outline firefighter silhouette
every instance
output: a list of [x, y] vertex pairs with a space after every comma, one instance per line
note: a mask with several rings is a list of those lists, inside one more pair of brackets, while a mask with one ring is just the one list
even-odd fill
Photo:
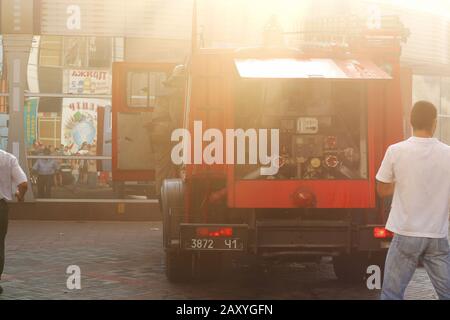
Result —
[[158, 96], [156, 102], [151, 122], [146, 126], [149, 134], [151, 147], [155, 162], [155, 182], [156, 194], [159, 198], [162, 182], [166, 179], [178, 177], [178, 168], [173, 163], [171, 159], [171, 152], [174, 144], [171, 140], [172, 132], [182, 126], [184, 84], [185, 80], [185, 67], [179, 64], [173, 71], [168, 80], [163, 83], [165, 87], [165, 94]]

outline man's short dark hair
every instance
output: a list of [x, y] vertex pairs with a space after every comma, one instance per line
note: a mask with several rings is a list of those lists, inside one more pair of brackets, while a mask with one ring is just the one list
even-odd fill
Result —
[[437, 110], [435, 106], [431, 103], [427, 101], [418, 101], [413, 107], [411, 114], [411, 124], [414, 130], [432, 130], [434, 123], [437, 118]]

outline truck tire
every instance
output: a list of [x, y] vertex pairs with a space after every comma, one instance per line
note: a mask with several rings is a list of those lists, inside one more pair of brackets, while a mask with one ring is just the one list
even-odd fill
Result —
[[173, 221], [174, 217], [169, 216], [172, 208], [182, 208], [184, 205], [184, 182], [180, 179], [168, 179], [163, 181], [161, 188], [160, 208], [162, 212], [163, 222], [163, 242], [164, 248], [171, 248], [170, 241], [172, 237], [177, 239], [180, 237], [177, 235], [172, 235], [173, 232], [172, 227], [173, 225], [182, 222], [180, 221]]
[[342, 254], [338, 256], [333, 257], [333, 266], [336, 277], [341, 281], [348, 283], [355, 283], [353, 284], [362, 283], [366, 279], [367, 273], [367, 268], [369, 265], [369, 258], [367, 253], [352, 253], [350, 254]]
[[176, 283], [186, 282], [192, 279], [192, 254], [188, 252], [180, 252], [173, 250], [174, 251], [166, 251], [166, 275], [167, 279], [171, 282]]

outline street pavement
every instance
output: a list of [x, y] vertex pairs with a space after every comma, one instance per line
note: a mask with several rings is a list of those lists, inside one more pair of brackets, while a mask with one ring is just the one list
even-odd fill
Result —
[[[369, 291], [366, 286], [343, 284], [336, 279], [329, 259], [324, 259], [321, 264], [305, 263], [271, 263], [255, 268], [243, 263], [235, 264], [224, 272], [219, 279], [212, 282], [201, 282], [182, 284], [171, 284], [166, 280], [164, 272], [164, 256], [161, 243], [162, 225], [158, 222], [87, 222], [11, 221], [7, 238], [7, 260], [2, 282], [4, 292], [0, 299], [61, 299], [66, 300], [131, 299], [135, 300], [154, 299], [272, 299], [280, 300], [293, 299], [359, 299], [370, 300], [379, 298], [379, 290]], [[424, 269], [420, 268], [416, 273], [407, 291], [406, 299], [438, 299]], [[65, 272], [70, 265], [79, 266], [81, 271], [81, 290], [69, 290], [66, 285], [69, 275]]]

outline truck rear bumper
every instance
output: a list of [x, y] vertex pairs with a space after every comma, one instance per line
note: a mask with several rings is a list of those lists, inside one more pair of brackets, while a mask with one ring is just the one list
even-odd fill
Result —
[[324, 252], [332, 254], [338, 254], [342, 252], [361, 251], [376, 251], [385, 249], [389, 246], [390, 238], [381, 239], [374, 236], [374, 230], [377, 228], [384, 228], [384, 226], [378, 225], [360, 225], [356, 226], [340, 221], [304, 221], [293, 224], [291, 223], [287, 224], [274, 221], [257, 223], [256, 236], [256, 248], [257, 252], [270, 252], [282, 250], [297, 251], [313, 254], [317, 252]]
[[295, 223], [289, 222], [265, 221], [256, 223], [256, 228], [251, 228], [247, 225], [219, 224], [180, 224], [178, 239], [172, 239], [170, 248], [186, 251], [222, 251], [251, 253], [261, 255], [272, 255], [293, 253], [307, 255], [336, 255], [358, 251], [379, 251], [386, 250], [390, 243], [390, 234], [386, 232], [386, 237], [376, 237], [375, 230], [385, 229], [383, 225], [353, 225], [340, 221], [304, 221]]

